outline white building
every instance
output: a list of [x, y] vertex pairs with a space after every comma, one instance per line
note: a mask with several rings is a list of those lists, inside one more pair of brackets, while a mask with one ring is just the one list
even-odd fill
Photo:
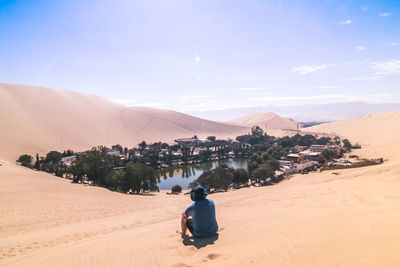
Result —
[[311, 151], [314, 152], [321, 152], [329, 147], [326, 145], [311, 145], [310, 148]]
[[64, 165], [68, 167], [70, 167], [72, 163], [76, 158], [76, 156], [74, 155], [72, 156], [70, 156], [61, 158], [60, 162]]

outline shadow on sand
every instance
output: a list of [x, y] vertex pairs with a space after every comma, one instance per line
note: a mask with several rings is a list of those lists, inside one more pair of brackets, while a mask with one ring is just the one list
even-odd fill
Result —
[[208, 245], [212, 245], [219, 238], [219, 234], [217, 232], [217, 234], [207, 237], [199, 237], [199, 238], [191, 236], [184, 236], [183, 239], [183, 244], [186, 246], [193, 246], [197, 248], [198, 249], [205, 247]]

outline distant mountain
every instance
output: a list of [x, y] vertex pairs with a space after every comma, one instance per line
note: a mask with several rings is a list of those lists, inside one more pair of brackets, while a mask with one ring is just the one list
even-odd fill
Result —
[[272, 112], [264, 113], [256, 112], [225, 122], [231, 124], [245, 126], [250, 127], [254, 126], [258, 126], [262, 128], [266, 132], [271, 135], [279, 136], [284, 135], [290, 135], [296, 130], [299, 125], [294, 120], [282, 117]]
[[189, 111], [188, 114], [207, 119], [208, 118], [212, 118], [217, 121], [228, 121], [234, 119], [232, 118], [243, 116], [250, 113], [259, 112], [263, 113], [272, 112], [278, 113], [281, 116], [293, 119], [297, 121], [306, 122], [311, 122], [315, 121], [322, 122], [350, 119], [365, 115], [391, 111], [400, 110], [400, 103], [390, 103], [372, 104], [361, 102], [349, 102], [345, 103], [336, 103], [316, 105], [302, 105], [280, 106], [276, 105], [266, 106], [260, 106], [244, 108], [238, 108], [223, 110], [215, 110], [202, 112], [196, 111]]

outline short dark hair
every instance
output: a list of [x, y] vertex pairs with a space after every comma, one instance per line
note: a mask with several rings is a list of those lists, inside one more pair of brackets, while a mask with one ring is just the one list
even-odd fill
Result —
[[191, 191], [191, 199], [196, 202], [204, 200], [206, 197], [205, 189], [201, 186], [199, 186], [195, 188]]

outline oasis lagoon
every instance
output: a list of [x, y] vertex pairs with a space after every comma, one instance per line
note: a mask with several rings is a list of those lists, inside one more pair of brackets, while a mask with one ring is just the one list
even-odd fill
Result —
[[225, 164], [234, 169], [241, 168], [247, 169], [247, 159], [234, 159], [230, 159], [222, 160], [203, 163], [197, 164], [185, 165], [158, 170], [158, 175], [159, 179], [158, 186], [160, 190], [170, 190], [172, 186], [176, 185], [180, 185], [184, 189], [189, 189], [189, 184], [199, 177], [204, 171], [208, 171], [214, 169], [220, 165]]

